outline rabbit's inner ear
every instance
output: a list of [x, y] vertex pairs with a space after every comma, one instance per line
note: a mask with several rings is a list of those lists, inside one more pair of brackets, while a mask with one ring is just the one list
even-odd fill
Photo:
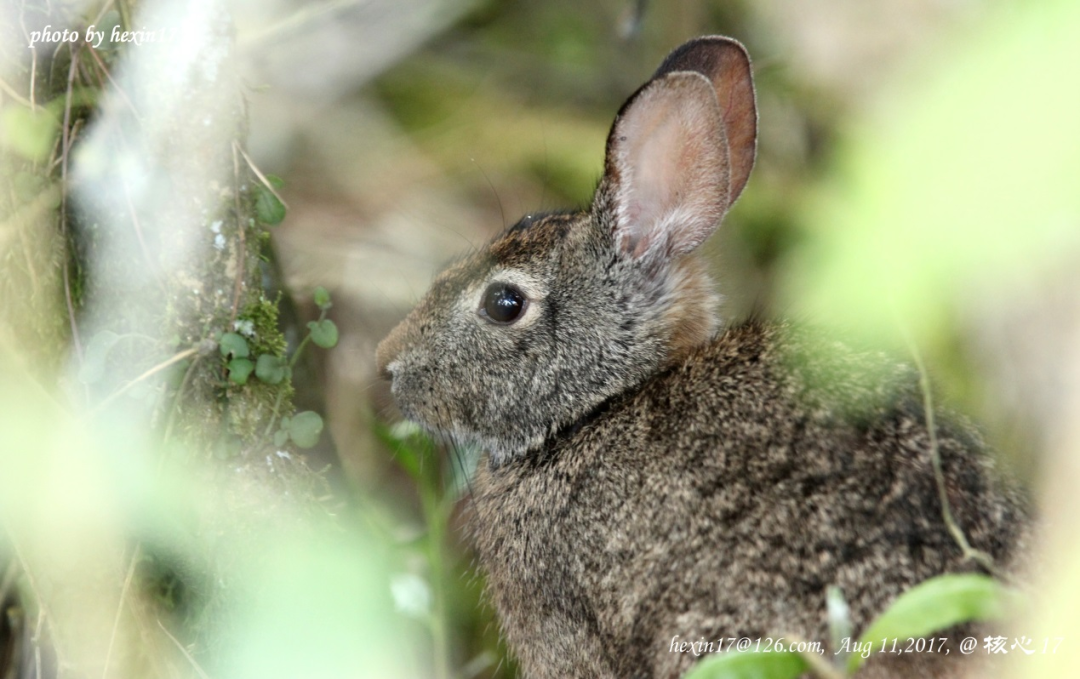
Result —
[[698, 72], [711, 81], [719, 101], [723, 117], [725, 134], [728, 140], [731, 163], [731, 182], [729, 202], [733, 203], [744, 188], [754, 163], [756, 151], [757, 117], [752, 71], [748, 54], [741, 44], [730, 38], [719, 36], [708, 36], [689, 41], [672, 52], [661, 65], [653, 77], [659, 78], [673, 72], [684, 71]]
[[716, 227], [729, 205], [730, 163], [720, 107], [712, 86], [706, 78], [696, 73], [678, 72], [650, 82], [629, 101], [616, 121], [608, 141], [607, 175], [604, 181], [614, 193], [615, 243], [625, 252], [636, 258], [658, 255], [665, 258], [689, 252], [701, 244]]

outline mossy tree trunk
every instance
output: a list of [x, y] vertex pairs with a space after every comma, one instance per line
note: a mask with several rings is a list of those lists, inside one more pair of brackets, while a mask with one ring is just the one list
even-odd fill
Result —
[[[0, 247], [2, 306], [0, 407], [4, 410], [0, 458], [0, 602], [10, 621], [0, 628], [0, 676], [181, 676], [228, 671], [238, 660], [225, 648], [245, 638], [245, 609], [237, 602], [258, 599], [252, 571], [278, 535], [317, 537], [334, 522], [325, 480], [307, 467], [297, 444], [309, 445], [320, 436], [318, 416], [293, 417], [290, 354], [279, 320], [280, 284], [266, 265], [268, 227], [282, 218], [284, 207], [245, 153], [246, 105], [236, 70], [230, 18], [218, 3], [118, 3], [70, 17], [55, 3], [28, 1], [3, 32], [27, 49], [9, 52], [4, 66], [2, 175]], [[112, 35], [146, 27], [141, 42], [88, 43], [89, 26]], [[26, 38], [47, 27], [70, 27], [81, 36], [73, 42], [51, 42], [47, 30], [32, 48]]]

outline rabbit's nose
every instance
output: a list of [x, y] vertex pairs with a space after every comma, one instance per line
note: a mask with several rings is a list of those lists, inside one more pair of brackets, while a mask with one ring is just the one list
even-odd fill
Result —
[[389, 335], [379, 344], [376, 350], [376, 365], [378, 374], [384, 379], [393, 380], [393, 374], [389, 366], [399, 355], [403, 347], [406, 333], [405, 323], [401, 323], [393, 329]]
[[388, 363], [384, 363], [377, 360], [377, 369], [379, 377], [387, 381], [393, 381], [393, 373], [389, 368]]

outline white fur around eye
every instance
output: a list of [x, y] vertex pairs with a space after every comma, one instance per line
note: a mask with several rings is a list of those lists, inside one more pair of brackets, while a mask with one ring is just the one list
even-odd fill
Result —
[[537, 277], [518, 269], [498, 268], [492, 270], [484, 279], [466, 289], [459, 301], [459, 310], [463, 313], [470, 313], [480, 321], [484, 319], [476, 312], [483, 307], [485, 294], [489, 286], [494, 283], [503, 283], [511, 285], [519, 289], [527, 299], [526, 305], [522, 316], [507, 327], [528, 327], [538, 318], [543, 306], [543, 301], [547, 295], [547, 286]]

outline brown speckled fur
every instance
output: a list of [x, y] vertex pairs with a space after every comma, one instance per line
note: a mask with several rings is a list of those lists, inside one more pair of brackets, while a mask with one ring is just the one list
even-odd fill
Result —
[[[837, 583], [847, 598], [858, 630], [906, 588], [939, 573], [971, 570], [942, 522], [915, 376], [898, 366], [896, 376], [867, 383], [832, 371], [828, 390], [809, 383], [802, 375], [822, 366], [791, 367], [809, 359], [780, 327], [751, 323], [728, 331], [630, 394], [619, 398], [570, 435], [507, 465], [482, 468], [474, 487], [473, 534], [496, 608], [501, 612], [508, 639], [532, 677], [675, 677], [697, 659], [693, 655], [668, 652], [673, 635], [689, 641], [733, 636], [826, 639], [825, 587]], [[1014, 558], [1026, 520], [1022, 497], [998, 485], [990, 458], [974, 453], [981, 447], [970, 431], [942, 429], [940, 443], [954, 511], [973, 544], [1006, 565]], [[914, 676], [943, 676], [931, 656], [901, 659]], [[850, 408], [859, 401], [869, 406], [857, 418]]]
[[[698, 659], [692, 654], [670, 652], [670, 642], [733, 637], [827, 640], [825, 593], [830, 584], [842, 588], [857, 633], [909, 587], [937, 574], [973, 570], [944, 525], [917, 376], [913, 369], [874, 353], [858, 353], [785, 325], [751, 321], [717, 333], [716, 296], [695, 251], [744, 186], [753, 162], [756, 115], [749, 59], [734, 40], [701, 38], [676, 50], [620, 111], [608, 139], [605, 173], [589, 211], [527, 216], [480, 251], [441, 274], [418, 305], [378, 348], [378, 362], [404, 415], [442, 436], [486, 449], [470, 501], [468, 526], [506, 637], [528, 678], [664, 679], [677, 677]], [[938, 432], [950, 506], [972, 544], [1012, 572], [1025, 557], [1030, 522], [1021, 492], [999, 478], [980, 438], [963, 421], [940, 412]], [[861, 677], [952, 677], [972, 668], [954, 648], [950, 655], [873, 656]], [[485, 309], [489, 291], [514, 287], [523, 301], [512, 321], [495, 323]]]

